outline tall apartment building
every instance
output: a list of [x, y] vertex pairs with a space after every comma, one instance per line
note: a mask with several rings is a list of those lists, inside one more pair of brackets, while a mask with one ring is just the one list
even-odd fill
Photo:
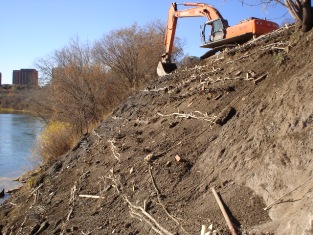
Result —
[[38, 86], [38, 71], [35, 69], [23, 69], [19, 70], [13, 70], [13, 82], [11, 82], [15, 85], [23, 85], [34, 86]]

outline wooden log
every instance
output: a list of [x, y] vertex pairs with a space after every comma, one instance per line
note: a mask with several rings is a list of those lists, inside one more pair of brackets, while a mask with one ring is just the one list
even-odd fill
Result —
[[215, 122], [220, 125], [222, 126], [228, 122], [235, 114], [236, 116], [236, 109], [230, 106], [228, 106], [222, 110], [217, 117]]
[[233, 226], [225, 209], [217, 193], [214, 188], [214, 187], [212, 188], [211, 189], [216, 200], [224, 217], [227, 224], [229, 228], [232, 235], [237, 235], [237, 234]]

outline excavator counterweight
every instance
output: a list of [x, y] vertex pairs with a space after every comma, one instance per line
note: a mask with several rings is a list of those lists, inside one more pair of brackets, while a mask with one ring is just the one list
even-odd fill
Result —
[[[184, 3], [184, 5], [192, 8], [181, 10], [177, 10], [177, 3], [172, 3], [168, 12], [168, 18], [164, 40], [165, 52], [162, 56], [162, 58], [157, 67], [157, 74], [160, 76], [164, 76], [172, 72], [177, 68], [176, 64], [172, 62], [171, 57], [173, 49], [175, 35], [178, 18], [193, 17], [205, 17], [209, 20], [203, 25], [201, 34], [202, 36], [202, 45], [199, 47], [213, 49], [211, 53], [207, 51], [206, 55], [211, 55], [231, 44], [231, 46], [244, 43], [255, 37], [268, 33], [279, 28], [277, 24], [273, 22], [256, 18], [250, 18], [242, 21], [238, 24], [233, 26], [229, 26], [227, 20], [224, 19], [217, 9], [210, 5], [203, 3]], [[209, 27], [209, 33], [205, 32], [207, 27]], [[207, 56], [201, 56], [202, 60]]]

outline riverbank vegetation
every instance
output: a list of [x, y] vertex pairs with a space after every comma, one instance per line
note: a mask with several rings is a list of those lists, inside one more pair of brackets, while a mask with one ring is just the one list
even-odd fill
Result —
[[[139, 90], [146, 84], [156, 77], [156, 67], [164, 51], [163, 38], [164, 25], [159, 20], [141, 27], [134, 23], [132, 26], [112, 31], [94, 42], [82, 42], [77, 38], [73, 39], [65, 46], [52, 52], [47, 56], [38, 60], [36, 66], [42, 75], [42, 82], [46, 85], [33, 92], [29, 108], [49, 124], [38, 142], [41, 155], [48, 161], [67, 152], [78, 140], [84, 134], [89, 132], [96, 126], [115, 108], [130, 95]], [[181, 41], [177, 38], [173, 58], [179, 60], [183, 54], [183, 47]]]
[[33, 96], [39, 88], [35, 87], [30, 87], [23, 85], [3, 85], [5, 86], [0, 86], [0, 110], [3, 111], [30, 111], [31, 101], [31, 100]]
[[[159, 21], [155, 21], [144, 26], [135, 25], [112, 31], [93, 42], [81, 42], [79, 38], [72, 39], [63, 48], [57, 49], [45, 57], [38, 59], [36, 65], [41, 75], [40, 81], [43, 86], [37, 87], [30, 87], [14, 85], [1, 87], [0, 96], [0, 108], [16, 110], [26, 110], [34, 114], [47, 124], [40, 137], [35, 151], [43, 157], [43, 162], [48, 162], [69, 151], [81, 137], [84, 133], [89, 133], [95, 127], [122, 102], [129, 96], [139, 90], [150, 81], [156, 78], [156, 67], [164, 51], [163, 39], [164, 33], [164, 24]], [[173, 56], [173, 60], [180, 60], [183, 55], [183, 43], [176, 38]]]
[[62, 155], [63, 153], [68, 151], [72, 146], [75, 139], [75, 136], [72, 135], [72, 128], [70, 124], [58, 122], [50, 122], [45, 128], [42, 132], [39, 137], [39, 141], [37, 147], [41, 147], [36, 151], [43, 159], [43, 161], [48, 161], [55, 160], [55, 157]]

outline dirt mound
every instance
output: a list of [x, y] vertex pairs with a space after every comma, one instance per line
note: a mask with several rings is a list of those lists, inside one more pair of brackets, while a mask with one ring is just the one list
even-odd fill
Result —
[[39, 172], [28, 178], [24, 187], [13, 195], [0, 209], [0, 231], [5, 234], [200, 234], [201, 225], [210, 225], [221, 234], [230, 234], [211, 190], [213, 186], [219, 193], [238, 233], [243, 234], [312, 234], [313, 206], [313, 169], [312, 155], [313, 151], [312, 60], [309, 52], [313, 50], [313, 33], [303, 34], [289, 28], [220, 54], [199, 63], [180, 68], [176, 72], [157, 81], [136, 95], [129, 98], [93, 132], [85, 136], [75, 148], [52, 166], [44, 166]]

